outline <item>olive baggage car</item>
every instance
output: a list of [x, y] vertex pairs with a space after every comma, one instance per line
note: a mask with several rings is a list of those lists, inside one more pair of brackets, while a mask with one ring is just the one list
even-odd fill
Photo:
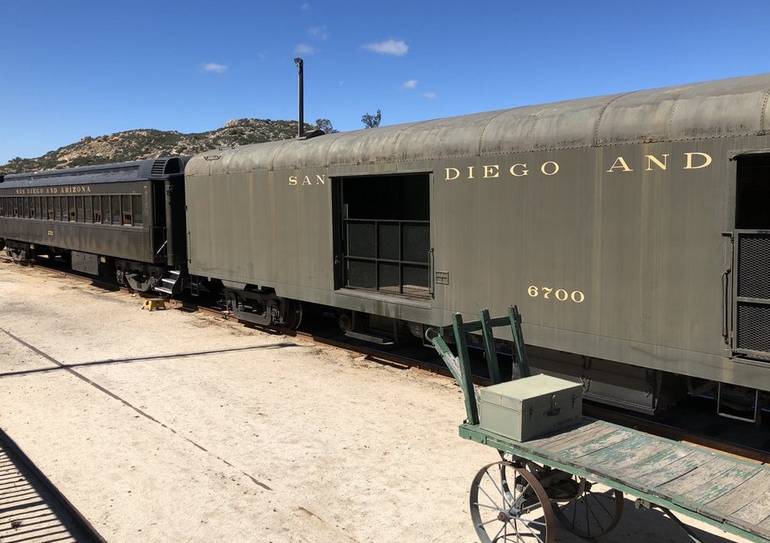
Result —
[[266, 324], [290, 321], [299, 301], [338, 307], [347, 326], [355, 316], [371, 315], [409, 322], [416, 335], [424, 325], [446, 325], [455, 311], [472, 316], [481, 306], [497, 312], [513, 301], [521, 306], [533, 366], [554, 374], [583, 378], [587, 397], [651, 413], [688, 392], [718, 397], [720, 412], [754, 421], [770, 390], [770, 118], [770, 76], [764, 75], [517, 108], [431, 121], [206, 152], [192, 158], [186, 166], [190, 273], [225, 281], [235, 308], [250, 306]]

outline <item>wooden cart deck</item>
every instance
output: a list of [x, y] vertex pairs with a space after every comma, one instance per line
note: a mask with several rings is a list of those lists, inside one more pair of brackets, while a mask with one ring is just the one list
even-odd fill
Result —
[[653, 504], [694, 517], [727, 532], [758, 542], [770, 542], [770, 466], [659, 437], [610, 423], [586, 418], [582, 424], [570, 430], [545, 438], [519, 443], [481, 429], [476, 425], [463, 424], [460, 428], [460, 436], [487, 445], [525, 459], [586, 478], [634, 495]]

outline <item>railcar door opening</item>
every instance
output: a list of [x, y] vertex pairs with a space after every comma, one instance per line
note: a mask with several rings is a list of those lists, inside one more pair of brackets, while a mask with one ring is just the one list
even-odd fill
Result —
[[736, 200], [734, 250], [735, 283], [734, 288], [734, 327], [733, 350], [737, 354], [757, 359], [770, 361], [770, 154], [754, 154], [737, 157]]
[[335, 288], [364, 289], [388, 294], [418, 298], [428, 298], [432, 296], [431, 279], [430, 194], [430, 173], [353, 176], [333, 178], [335, 229]]

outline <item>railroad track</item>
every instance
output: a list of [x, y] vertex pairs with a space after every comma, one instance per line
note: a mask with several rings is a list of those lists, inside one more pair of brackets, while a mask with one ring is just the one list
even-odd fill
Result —
[[[725, 441], [675, 425], [653, 420], [646, 416], [586, 401], [584, 405], [584, 415], [644, 431], [651, 434], [670, 439], [689, 443], [770, 464], [770, 451]], [[338, 336], [319, 335], [310, 330], [302, 330], [292, 333], [321, 344], [332, 346], [366, 356], [370, 360], [405, 369], [414, 367], [450, 378], [452, 377], [438, 356], [433, 360], [406, 356], [385, 350], [357, 341], [349, 341]], [[189, 300], [177, 301], [179, 308], [187, 311], [204, 313], [224, 318], [232, 318], [228, 313], [220, 308]], [[94, 278], [73, 272], [55, 265], [39, 262], [43, 268], [77, 280], [92, 283]], [[490, 384], [488, 379], [477, 374], [474, 378], [475, 383], [482, 386]], [[122, 286], [121, 290], [130, 291]]]
[[84, 542], [88, 543], [105, 542], [104, 538], [95, 529], [32, 462], [6, 433], [0, 430], [0, 540], [4, 543], [19, 543], [23, 542], [50, 543]]

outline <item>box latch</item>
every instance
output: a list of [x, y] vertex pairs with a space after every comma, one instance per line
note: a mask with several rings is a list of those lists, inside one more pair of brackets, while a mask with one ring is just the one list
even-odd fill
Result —
[[550, 409], [545, 414], [550, 417], [556, 416], [560, 413], [561, 409], [558, 405], [557, 399], [557, 395], [553, 394], [551, 397], [551, 405]]

